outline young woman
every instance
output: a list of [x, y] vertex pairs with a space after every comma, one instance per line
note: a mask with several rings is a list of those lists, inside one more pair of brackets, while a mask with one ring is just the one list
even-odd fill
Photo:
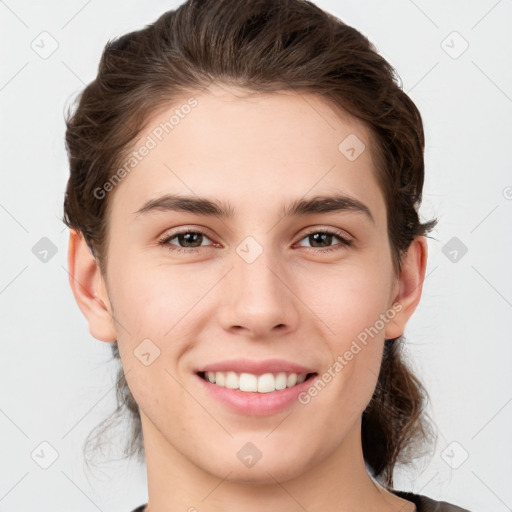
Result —
[[65, 201], [65, 221], [71, 229], [69, 248], [70, 284], [94, 338], [110, 343], [119, 362], [118, 395], [134, 421], [130, 452], [146, 459], [150, 500], [136, 511], [364, 511], [454, 511], [463, 509], [393, 488], [393, 469], [425, 441], [429, 431], [423, 418], [424, 390], [401, 358], [402, 332], [420, 300], [427, 259], [426, 235], [437, 221], [421, 223], [418, 216], [424, 178], [424, 137], [420, 113], [394, 79], [394, 71], [363, 35], [305, 0], [196, 0], [163, 14], [155, 23], [106, 44], [96, 79], [86, 87], [67, 123], [66, 139], [71, 169]]

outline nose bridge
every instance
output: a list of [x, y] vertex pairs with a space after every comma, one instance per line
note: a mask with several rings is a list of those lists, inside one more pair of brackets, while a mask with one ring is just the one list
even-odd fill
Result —
[[269, 248], [265, 249], [254, 241], [249, 239], [242, 242], [232, 256], [232, 269], [226, 277], [226, 292], [230, 296], [224, 301], [225, 305], [221, 313], [221, 321], [225, 329], [244, 328], [256, 335], [263, 335], [270, 332], [277, 325], [293, 328], [298, 318], [297, 306], [290, 291], [285, 284], [287, 280], [285, 269], [277, 254]]

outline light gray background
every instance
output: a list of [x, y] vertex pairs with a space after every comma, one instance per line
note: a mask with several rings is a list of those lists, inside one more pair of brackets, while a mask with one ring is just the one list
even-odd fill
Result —
[[[395, 487], [451, 501], [474, 511], [503, 512], [512, 508], [512, 385], [511, 358], [512, 277], [510, 252], [512, 248], [512, 176], [510, 158], [512, 139], [511, 0], [451, 1], [397, 0], [345, 1], [323, 0], [316, 3], [366, 34], [398, 71], [404, 86], [423, 114], [426, 132], [426, 180], [422, 218], [439, 217], [439, 224], [429, 241], [429, 263], [422, 301], [406, 331], [414, 364], [432, 396], [431, 413], [440, 431], [436, 452], [416, 468], [401, 472]], [[2, 258], [0, 284], [2, 393], [0, 401], [1, 455], [0, 511], [23, 511], [126, 512], [147, 500], [145, 469], [132, 462], [110, 462], [91, 473], [84, 470], [81, 450], [86, 434], [112, 411], [114, 377], [109, 345], [93, 339], [69, 289], [66, 257], [68, 233], [59, 219], [68, 172], [64, 143], [63, 110], [83, 87], [94, 78], [105, 41], [143, 26], [180, 2], [156, 0], [142, 2], [133, 0], [48, 2], [0, 1], [1, 65], [0, 71], [1, 155], [0, 219], [2, 236]], [[37, 244], [45, 236], [55, 245], [56, 254], [38, 254]], [[51, 462], [51, 449], [39, 443], [48, 442], [60, 455], [47, 470], [39, 465]], [[467, 249], [466, 255], [450, 241], [455, 236]], [[47, 57], [53, 41], [59, 44], [55, 52]]]

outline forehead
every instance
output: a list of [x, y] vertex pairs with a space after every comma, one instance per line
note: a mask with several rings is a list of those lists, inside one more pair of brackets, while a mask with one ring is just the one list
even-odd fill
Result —
[[343, 193], [370, 204], [374, 217], [380, 217], [385, 211], [384, 201], [376, 180], [372, 157], [370, 133], [362, 122], [341, 109], [336, 109], [316, 95], [284, 91], [268, 94], [258, 94], [239, 89], [213, 86], [206, 90], [185, 96], [164, 107], [152, 117], [131, 148], [132, 159], [128, 154], [123, 175], [111, 199], [111, 210], [133, 212], [145, 202], [165, 193], [195, 194], [229, 203], [240, 214], [253, 214], [254, 210], [277, 213], [282, 210], [282, 204], [311, 195]]

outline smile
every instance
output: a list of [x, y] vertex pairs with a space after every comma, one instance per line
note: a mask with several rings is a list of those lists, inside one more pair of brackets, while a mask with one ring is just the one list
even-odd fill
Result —
[[268, 393], [293, 387], [300, 384], [315, 374], [285, 372], [273, 373], [266, 373], [259, 375], [248, 373], [238, 373], [231, 371], [224, 372], [222, 371], [207, 371], [198, 373], [203, 379], [208, 381], [213, 384], [230, 389], [253, 393]]

